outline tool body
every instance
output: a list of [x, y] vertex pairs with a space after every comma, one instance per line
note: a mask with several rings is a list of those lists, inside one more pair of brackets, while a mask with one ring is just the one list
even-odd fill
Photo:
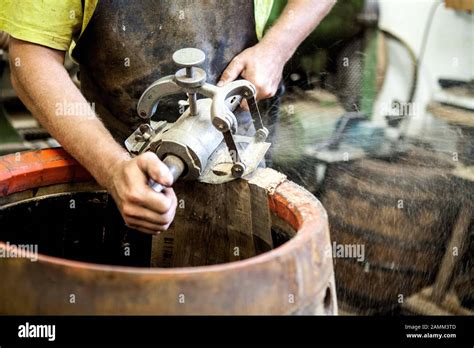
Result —
[[[166, 76], [156, 81], [145, 90], [138, 102], [137, 111], [140, 117], [148, 121], [135, 130], [125, 142], [126, 149], [135, 156], [147, 151], [153, 151], [170, 169], [174, 179], [197, 180], [210, 183], [221, 183], [250, 175], [263, 159], [270, 145], [266, 140], [269, 132], [263, 125], [256, 101], [256, 89], [249, 81], [243, 80], [234, 81], [220, 88], [206, 82], [206, 71], [195, 66], [204, 63], [205, 55], [200, 49], [186, 48], [174, 52], [173, 61], [182, 68], [173, 75]], [[174, 123], [150, 120], [159, 105], [160, 99], [168, 95], [186, 93], [189, 107]], [[247, 100], [256, 132], [253, 136], [237, 135], [238, 121], [234, 112], [243, 99]], [[161, 192], [162, 186], [150, 180], [150, 186], [156, 191]], [[198, 94], [207, 98], [198, 99]]]

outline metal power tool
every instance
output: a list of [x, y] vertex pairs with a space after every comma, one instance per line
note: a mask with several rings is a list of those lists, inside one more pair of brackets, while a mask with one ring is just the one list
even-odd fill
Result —
[[[175, 181], [179, 178], [186, 180], [197, 180], [208, 183], [218, 184], [249, 175], [255, 170], [263, 159], [270, 145], [266, 140], [269, 132], [263, 125], [256, 101], [256, 90], [253, 84], [245, 80], [236, 80], [222, 87], [206, 83], [206, 72], [197, 66], [205, 62], [205, 54], [201, 50], [193, 48], [184, 48], [173, 53], [173, 61], [182, 68], [174, 74], [166, 76], [152, 83], [140, 97], [137, 108], [138, 115], [149, 122], [143, 124], [126, 139], [125, 146], [131, 154], [138, 155], [146, 151], [153, 151], [169, 167]], [[160, 99], [166, 96], [186, 93], [189, 107], [175, 122], [154, 121], [150, 119], [156, 111]], [[237, 135], [238, 120], [234, 112], [244, 98], [247, 101], [255, 129], [254, 136]], [[164, 187], [150, 180], [149, 185], [159, 193]], [[198, 99], [198, 94], [207, 98]]]

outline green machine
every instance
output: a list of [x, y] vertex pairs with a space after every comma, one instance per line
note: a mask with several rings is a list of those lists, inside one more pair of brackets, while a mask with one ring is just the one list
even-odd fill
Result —
[[[300, 46], [292, 59], [287, 66], [286, 73], [291, 76], [292, 72], [298, 72], [304, 76], [312, 76], [322, 88], [326, 88], [337, 94], [346, 111], [362, 111], [370, 120], [372, 112], [372, 108], [376, 93], [375, 81], [376, 77], [376, 59], [378, 8], [376, 1], [360, 0], [351, 0], [349, 1], [338, 1], [328, 15]], [[266, 30], [272, 26], [282, 12], [288, 0], [275, 0], [272, 9], [267, 25]], [[311, 81], [305, 80], [300, 85], [312, 85]], [[292, 83], [291, 78], [288, 84]]]

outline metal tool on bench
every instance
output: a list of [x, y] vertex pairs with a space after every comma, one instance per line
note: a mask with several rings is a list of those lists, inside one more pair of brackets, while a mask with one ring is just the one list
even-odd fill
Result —
[[[169, 168], [175, 181], [179, 178], [216, 184], [226, 182], [237, 178], [249, 176], [258, 166], [271, 144], [265, 141], [269, 132], [263, 125], [256, 101], [256, 88], [247, 80], [236, 80], [222, 87], [206, 83], [206, 73], [203, 69], [196, 67], [205, 61], [205, 55], [201, 50], [193, 48], [184, 48], [173, 53], [173, 61], [182, 68], [173, 75], [166, 76], [156, 81], [145, 90], [138, 102], [137, 111], [140, 117], [150, 122], [143, 124], [126, 139], [125, 146], [131, 154], [138, 155], [146, 151], [153, 151]], [[187, 93], [189, 108], [173, 123], [151, 120], [161, 98], [178, 93]], [[254, 136], [237, 135], [238, 121], [234, 111], [244, 98], [247, 101], [256, 131]], [[150, 179], [150, 186], [156, 191], [161, 192], [162, 186]], [[198, 100], [197, 95], [202, 95], [206, 97]]]

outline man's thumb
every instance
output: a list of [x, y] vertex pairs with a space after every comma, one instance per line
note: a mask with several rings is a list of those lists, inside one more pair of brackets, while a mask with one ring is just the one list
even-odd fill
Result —
[[138, 165], [143, 172], [150, 178], [159, 183], [165, 186], [171, 186], [173, 183], [173, 178], [169, 169], [154, 153], [148, 151], [141, 155], [138, 161]]

